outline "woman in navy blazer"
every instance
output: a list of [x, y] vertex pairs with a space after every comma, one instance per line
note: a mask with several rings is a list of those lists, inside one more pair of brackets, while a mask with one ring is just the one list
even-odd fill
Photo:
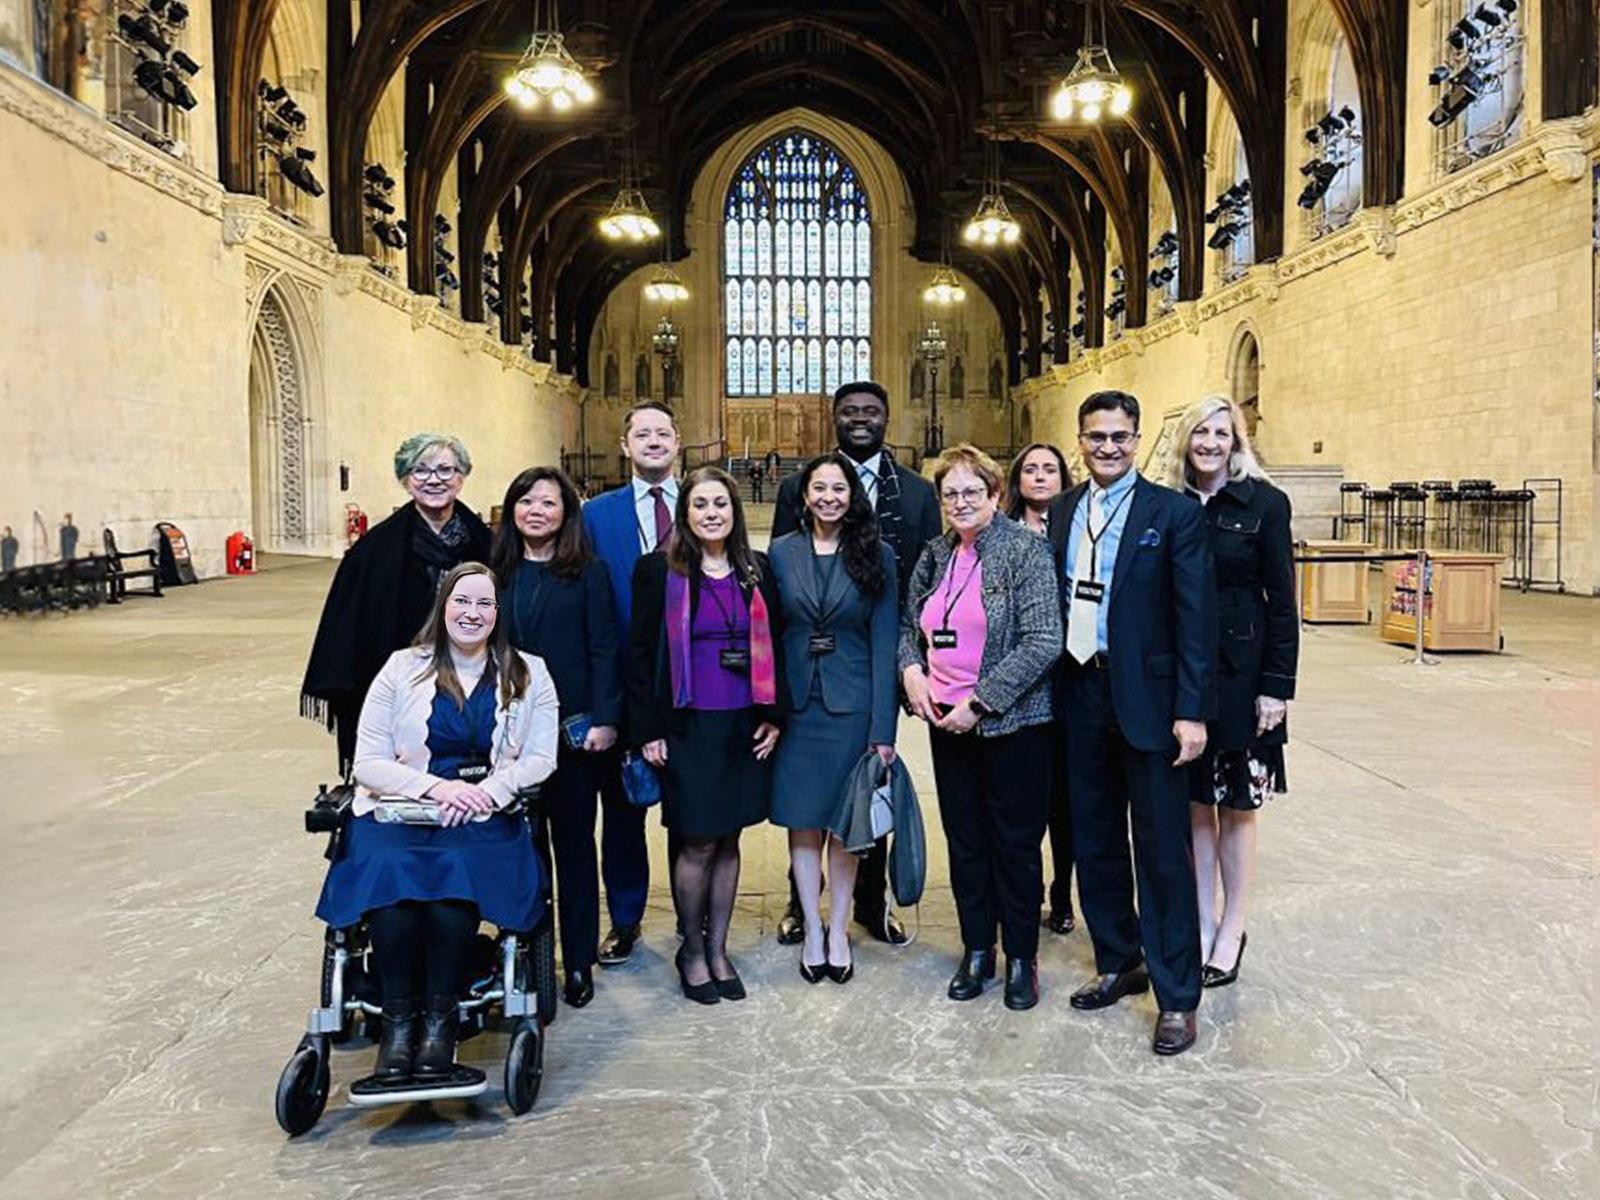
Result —
[[[792, 711], [776, 756], [771, 820], [788, 829], [792, 870], [805, 922], [799, 973], [811, 984], [826, 975], [842, 985], [852, 977], [853, 965], [847, 932], [858, 859], [827, 833], [837, 814], [846, 778], [864, 752], [875, 750], [886, 766], [893, 761], [897, 710], [896, 664], [898, 613], [895, 561], [892, 550], [879, 539], [877, 524], [855, 469], [838, 453], [816, 457], [802, 470], [798, 486], [803, 506], [800, 529], [773, 541], [769, 554], [783, 613], [782, 647]], [[826, 932], [820, 917], [821, 856], [827, 842], [832, 896]]]
[[553, 846], [566, 1001], [575, 1008], [585, 1006], [594, 996], [592, 972], [599, 943], [599, 878], [594, 833], [602, 756], [616, 744], [623, 711], [618, 628], [610, 580], [605, 565], [592, 554], [580, 515], [580, 500], [570, 480], [559, 469], [540, 467], [522, 471], [507, 488], [502, 505], [502, 521], [493, 540], [492, 563], [501, 588], [504, 620], [515, 648], [542, 658], [556, 683], [562, 726], [558, 769], [542, 793]]

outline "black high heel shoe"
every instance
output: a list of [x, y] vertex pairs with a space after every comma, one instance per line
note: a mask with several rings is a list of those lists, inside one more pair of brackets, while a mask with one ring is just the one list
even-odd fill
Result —
[[674, 960], [680, 979], [681, 988], [684, 996], [698, 1003], [708, 1005], [720, 1003], [721, 998], [716, 981], [712, 979], [700, 984], [692, 984], [688, 981], [683, 964], [684, 949], [681, 945]]
[[836, 984], [842, 985], [848, 983], [853, 976], [854, 970], [853, 949], [847, 935], [845, 941], [847, 951], [850, 955], [851, 961], [843, 966], [839, 966], [829, 962], [824, 965], [825, 974]]
[[[799, 974], [809, 984], [815, 985], [828, 975], [828, 965], [825, 958], [823, 962], [815, 964], [809, 964], [804, 959], [804, 950], [802, 947], [799, 965]], [[824, 952], [826, 957], [827, 933], [824, 929]]]
[[1237, 979], [1247, 943], [1247, 933], [1241, 933], [1237, 955], [1233, 967], [1226, 972], [1208, 963], [1203, 966], [1201, 980], [1203, 988], [1215, 988], [1233, 984]]

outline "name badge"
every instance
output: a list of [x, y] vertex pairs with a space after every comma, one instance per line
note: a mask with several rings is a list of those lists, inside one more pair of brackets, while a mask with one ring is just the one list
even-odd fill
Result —
[[1097, 604], [1102, 602], [1106, 589], [1106, 584], [1095, 580], [1081, 579], [1075, 582], [1074, 599]]
[[829, 654], [836, 650], [836, 635], [829, 633], [814, 632], [809, 637], [808, 646], [810, 654], [819, 656]]
[[750, 655], [748, 649], [738, 648], [724, 648], [719, 651], [719, 663], [723, 669], [739, 673], [748, 673], [750, 669]]
[[956, 630], [950, 629], [937, 629], [932, 632], [931, 639], [931, 646], [936, 649], [945, 650], [952, 650], [958, 648], [958, 635]]

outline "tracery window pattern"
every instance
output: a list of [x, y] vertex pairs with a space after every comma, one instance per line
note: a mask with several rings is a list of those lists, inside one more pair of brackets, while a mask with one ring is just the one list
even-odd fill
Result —
[[751, 155], [735, 175], [725, 200], [723, 257], [726, 395], [740, 396], [832, 391], [845, 381], [871, 377], [871, 230], [868, 198], [854, 168], [828, 142], [801, 130], [778, 136]]

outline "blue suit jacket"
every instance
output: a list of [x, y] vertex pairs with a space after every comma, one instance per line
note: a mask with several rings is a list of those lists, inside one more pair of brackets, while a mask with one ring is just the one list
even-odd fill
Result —
[[632, 576], [635, 564], [641, 556], [639, 527], [630, 482], [585, 502], [582, 509], [582, 520], [596, 554], [605, 565], [610, 576], [619, 629], [626, 632], [630, 620], [632, 604]]
[[[1171, 729], [1174, 719], [1205, 721], [1214, 716], [1217, 645], [1215, 577], [1203, 509], [1194, 499], [1141, 478], [1135, 484], [1108, 594], [1108, 651], [1112, 699], [1117, 721], [1129, 743], [1139, 750], [1164, 752], [1175, 744]], [[1086, 485], [1080, 484], [1057, 499], [1050, 509], [1049, 526], [1065, 617], [1071, 605], [1063, 581], [1068, 530]], [[1065, 672], [1077, 668], [1070, 655], [1062, 655]]]

